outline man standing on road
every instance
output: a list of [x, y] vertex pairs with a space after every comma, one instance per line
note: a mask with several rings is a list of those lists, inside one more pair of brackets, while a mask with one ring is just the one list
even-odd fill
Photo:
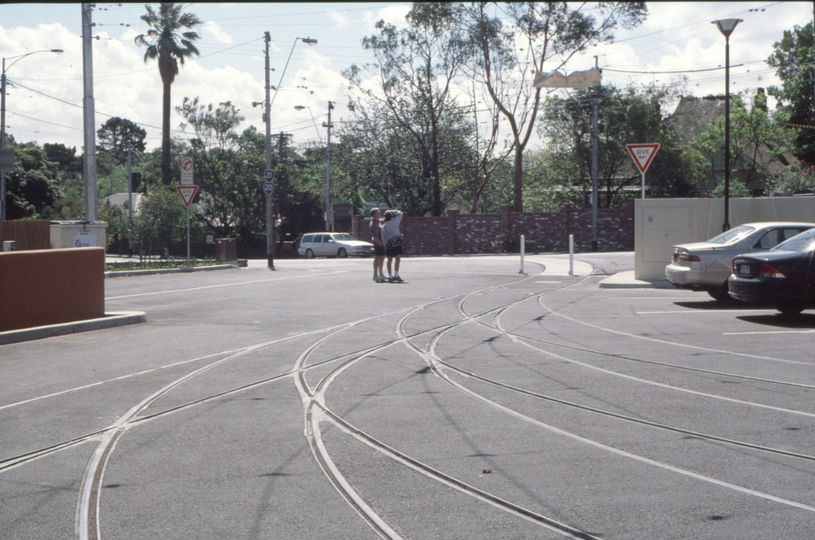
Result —
[[382, 239], [382, 227], [380, 219], [381, 212], [379, 208], [372, 208], [370, 212], [371, 216], [370, 225], [370, 230], [374, 247], [374, 254], [373, 269], [374, 271], [373, 280], [377, 282], [382, 282], [386, 281], [383, 271], [385, 256], [385, 246]]
[[[402, 246], [388, 247], [388, 242], [393, 239], [401, 235], [399, 228], [402, 217], [402, 213], [398, 210], [387, 210], [385, 213], [385, 223], [382, 227], [382, 240], [386, 247], [388, 278], [388, 282], [401, 282], [403, 281], [399, 275], [400, 261], [403, 250]], [[392, 274], [392, 263], [395, 258], [395, 264], [394, 271]]]

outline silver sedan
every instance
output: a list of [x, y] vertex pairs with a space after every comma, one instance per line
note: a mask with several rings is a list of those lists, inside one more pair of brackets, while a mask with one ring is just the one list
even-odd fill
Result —
[[745, 224], [731, 229], [704, 242], [682, 244], [673, 246], [671, 262], [665, 269], [666, 277], [675, 287], [707, 292], [710, 296], [719, 301], [729, 300], [727, 279], [731, 273], [731, 262], [736, 255], [768, 250], [785, 240], [805, 231], [815, 227], [815, 223], [797, 222], [761, 222]]

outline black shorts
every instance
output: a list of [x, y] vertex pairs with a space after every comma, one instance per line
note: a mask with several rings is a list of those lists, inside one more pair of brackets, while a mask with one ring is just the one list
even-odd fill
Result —
[[374, 245], [374, 256], [384, 256], [386, 255], [386, 251], [384, 246], [380, 246]]
[[387, 256], [390, 257], [400, 256], [403, 254], [403, 250], [401, 245], [391, 248], [387, 248], [386, 251]]

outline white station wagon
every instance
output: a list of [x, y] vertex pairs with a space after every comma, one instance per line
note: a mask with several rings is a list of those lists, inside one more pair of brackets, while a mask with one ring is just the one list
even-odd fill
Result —
[[308, 258], [313, 258], [319, 256], [344, 258], [350, 256], [372, 256], [374, 251], [372, 243], [358, 240], [351, 233], [324, 232], [322, 233], [310, 233], [306, 234], [301, 238], [298, 250], [299, 255]]

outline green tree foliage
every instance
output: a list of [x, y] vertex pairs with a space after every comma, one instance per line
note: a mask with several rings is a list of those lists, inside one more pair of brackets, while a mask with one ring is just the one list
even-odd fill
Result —
[[[767, 109], [763, 94], [752, 93], [731, 95], [730, 126], [731, 190], [735, 179], [746, 186], [768, 174], [768, 170], [773, 163], [784, 163], [783, 155], [792, 148], [793, 131], [786, 126], [788, 117], [785, 110], [780, 110], [770, 113]], [[712, 175], [718, 185], [723, 183], [724, 171], [722, 158], [725, 138], [725, 116], [720, 116], [716, 123], [708, 125], [693, 145], [702, 152], [709, 164]]]
[[57, 173], [57, 163], [48, 160], [46, 152], [35, 143], [17, 144], [12, 140], [10, 146], [14, 148], [15, 154], [15, 171], [6, 174], [6, 218], [10, 220], [21, 219], [39, 219], [48, 218], [51, 209], [58, 196], [56, 183]]
[[110, 170], [117, 165], [126, 163], [129, 149], [132, 152], [144, 152], [146, 148], [145, 141], [147, 131], [130, 120], [117, 117], [112, 117], [107, 120], [97, 132], [97, 137], [99, 154], [98, 159], [100, 167], [106, 170]]
[[85, 186], [83, 174], [84, 168], [82, 157], [78, 155], [75, 147], [67, 147], [62, 144], [55, 144], [45, 143], [43, 147], [48, 161], [56, 163], [56, 172], [55, 187], [56, 199], [51, 208], [44, 214], [48, 219], [57, 220], [72, 220], [84, 218], [84, 202]]
[[[346, 77], [365, 98], [365, 103], [358, 101], [353, 104], [354, 108], [362, 113], [362, 118], [375, 118], [379, 127], [384, 128], [380, 135], [388, 138], [388, 146], [398, 141], [402, 152], [412, 154], [407, 158], [412, 160], [411, 184], [417, 188], [408, 201], [404, 199], [398, 202], [412, 205], [403, 209], [415, 214], [441, 215], [445, 206], [442, 193], [443, 177], [452, 171], [444, 171], [444, 165], [451, 166], [455, 161], [450, 150], [459, 146], [453, 140], [458, 130], [463, 130], [464, 117], [452, 93], [453, 83], [465, 59], [465, 51], [459, 31], [453, 26], [449, 6], [443, 3], [415, 3], [407, 17], [408, 27], [401, 29], [381, 21], [376, 25], [378, 34], [363, 39], [363, 48], [373, 53], [376, 62], [360, 67], [354, 65], [344, 73]], [[366, 71], [377, 76], [376, 92], [363, 83], [363, 75]]]
[[[660, 148], [649, 168], [646, 177], [650, 196], [684, 197], [699, 187], [704, 180], [704, 164], [698, 152], [680, 143], [675, 132], [662, 117], [662, 111], [677, 97], [668, 90], [654, 87], [621, 89], [606, 87], [597, 103], [600, 128], [598, 135], [598, 191], [600, 207], [616, 206], [639, 193], [641, 177], [625, 147], [630, 143], [660, 143]], [[541, 133], [548, 143], [545, 153], [529, 161], [531, 189], [526, 190], [535, 202], [530, 208], [554, 210], [564, 203], [586, 208], [591, 191], [591, 171], [592, 149], [591, 133], [592, 93], [580, 89], [569, 99], [551, 97], [545, 102]]]
[[[273, 166], [275, 170], [275, 197], [278, 210], [280, 225], [279, 235], [283, 238], [311, 231], [319, 231], [324, 230], [325, 152], [316, 149], [308, 150], [302, 155], [297, 154], [290, 145], [290, 137], [281, 133], [277, 139], [277, 153], [273, 155]], [[335, 149], [332, 153], [332, 171], [343, 169], [336, 165], [334, 157], [339, 153]]]
[[803, 26], [794, 26], [793, 30], [785, 31], [781, 41], [774, 43], [774, 53], [765, 61], [775, 70], [782, 83], [781, 87], [772, 86], [768, 88], [768, 94], [778, 99], [780, 108], [788, 115], [788, 122], [795, 126], [808, 126], [795, 129], [795, 155], [811, 165], [815, 164], [815, 132], [813, 118], [815, 86], [813, 86], [815, 58], [813, 54], [813, 25], [811, 21]]
[[[147, 11], [140, 19], [150, 27], [146, 33], [138, 35], [135, 39], [136, 45], [146, 47], [144, 61], [157, 60], [159, 71], [163, 85], [162, 148], [162, 180], [165, 185], [171, 184], [170, 138], [171, 86], [179, 72], [179, 64], [183, 66], [187, 58], [200, 54], [193, 42], [199, 38], [198, 34], [191, 30], [202, 23], [193, 13], [182, 13], [183, 5], [171, 3], [160, 3], [158, 14], [148, 5], [144, 6]], [[185, 28], [190, 30], [180, 31]]]
[[265, 230], [265, 199], [262, 188], [265, 165], [264, 151], [265, 147], [264, 137], [252, 126], [240, 135], [234, 130], [244, 119], [230, 102], [221, 103], [218, 107], [200, 104], [198, 99], [184, 98], [183, 105], [176, 109], [194, 129], [195, 137], [190, 142], [192, 156], [195, 161], [195, 180], [200, 189], [198, 197], [202, 207], [199, 216], [210, 230], [221, 237], [239, 236], [246, 243], [255, 231]]
[[491, 2], [475, 2], [470, 4], [458, 3], [452, 12], [461, 27], [468, 31], [472, 52], [470, 59], [471, 69], [480, 82], [487, 86], [489, 94], [507, 121], [514, 143], [513, 207], [517, 211], [523, 210], [523, 154], [534, 130], [541, 104], [541, 88], [534, 88], [532, 83], [536, 73], [544, 73], [562, 68], [571, 58], [594, 43], [613, 40], [613, 30], [619, 27], [633, 28], [646, 18], [647, 10], [644, 2], [600, 2], [591, 13], [581, 4], [575, 5], [564, 2], [521, 2], [504, 4], [499, 15], [490, 15]]
[[[131, 245], [139, 246], [139, 252], [148, 254], [161, 253], [163, 248], [167, 248], [173, 243], [186, 240], [186, 209], [177, 192], [174, 188], [160, 184], [153, 187], [145, 201], [140, 206], [139, 215], [134, 219], [132, 232], [130, 236]], [[116, 213], [108, 212], [109, 219], [115, 219]], [[190, 210], [194, 213], [195, 207], [190, 205]]]

